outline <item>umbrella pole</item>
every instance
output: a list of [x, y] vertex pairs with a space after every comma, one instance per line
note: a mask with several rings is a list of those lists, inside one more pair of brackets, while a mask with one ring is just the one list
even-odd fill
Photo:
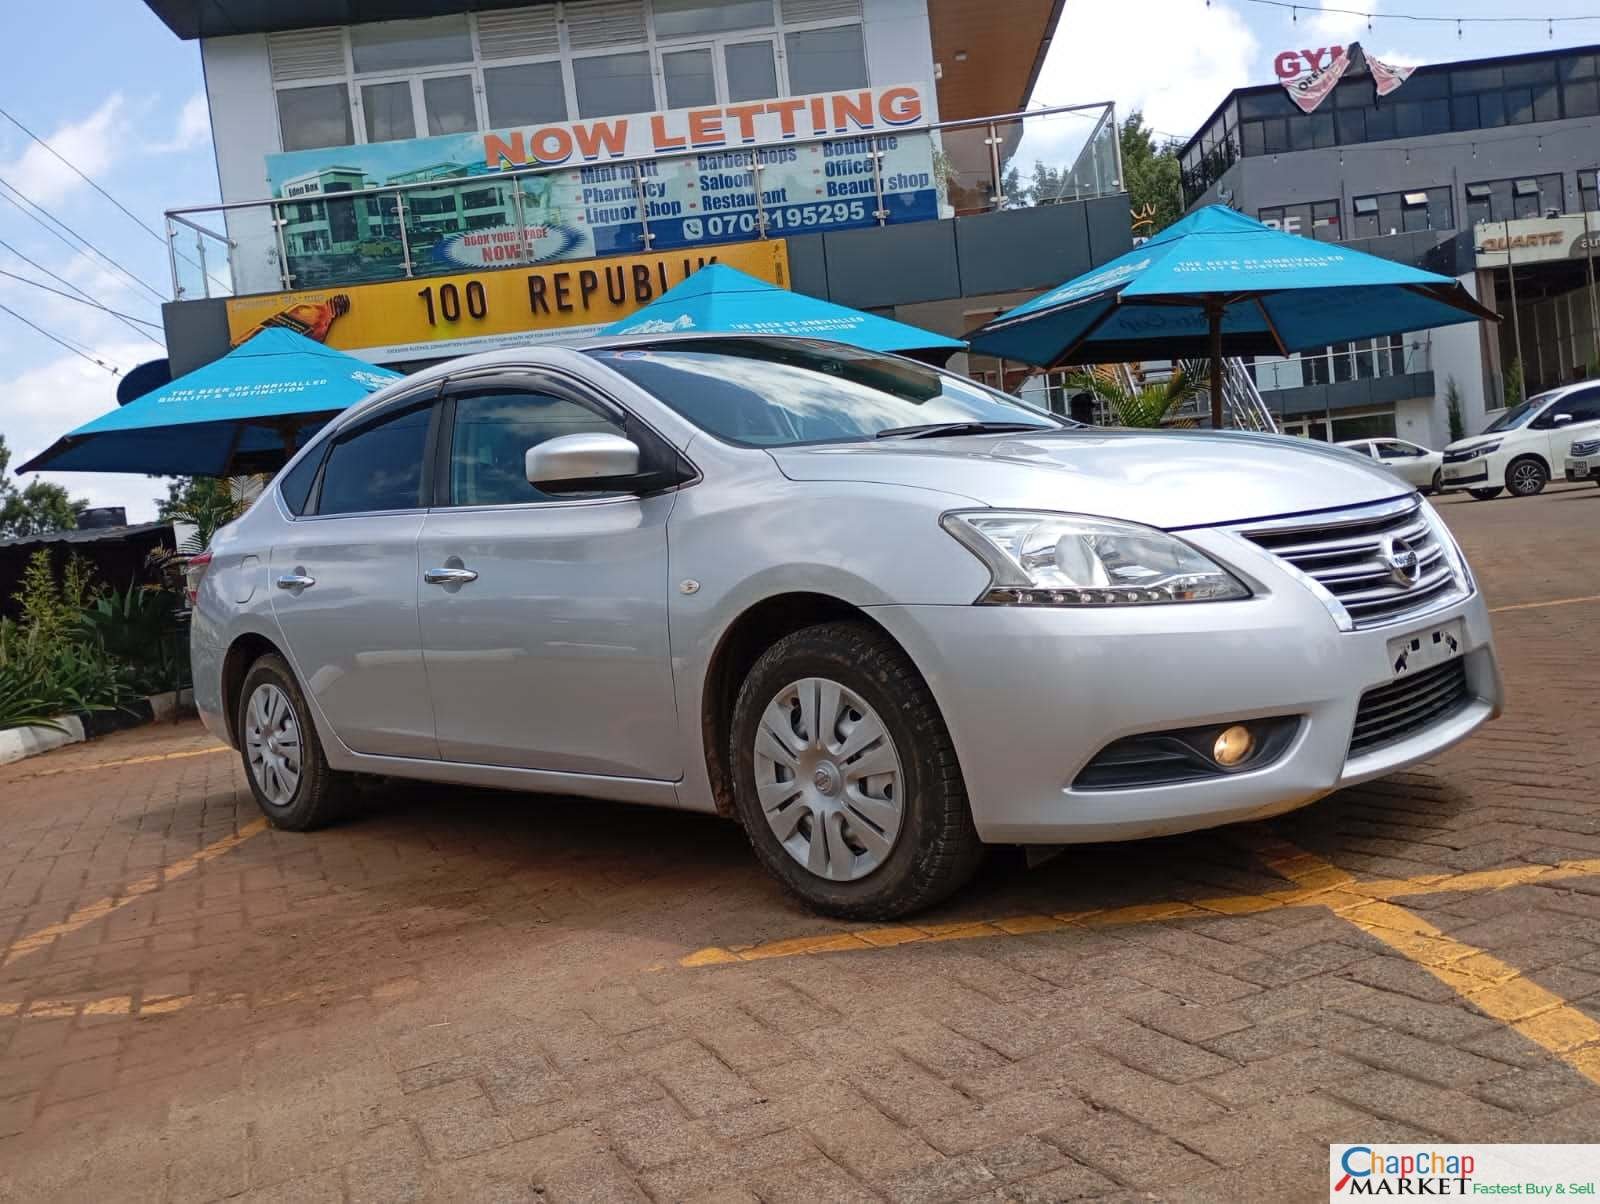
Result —
[[1222, 375], [1222, 327], [1223, 303], [1208, 301], [1206, 307], [1209, 329], [1209, 341], [1211, 364], [1211, 378], [1210, 385], [1212, 430], [1223, 430]]

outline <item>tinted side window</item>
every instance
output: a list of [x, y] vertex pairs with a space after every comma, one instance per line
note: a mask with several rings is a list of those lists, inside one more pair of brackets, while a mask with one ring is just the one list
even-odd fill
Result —
[[421, 406], [377, 422], [337, 441], [330, 451], [324, 470], [317, 511], [321, 515], [418, 508], [422, 503], [421, 495], [431, 406]]
[[326, 452], [326, 445], [313, 450], [281, 478], [278, 487], [286, 507], [295, 515], [303, 514], [313, 484]]
[[451, 498], [454, 505], [493, 505], [545, 501], [553, 497], [528, 484], [525, 473], [526, 450], [548, 440], [567, 435], [593, 432], [626, 435], [622, 425], [587, 405], [547, 392], [499, 389], [459, 396], [456, 400], [450, 464]]
[[1600, 390], [1588, 390], [1583, 393], [1575, 395], [1554, 407], [1554, 411], [1571, 414], [1573, 422], [1584, 422], [1600, 420]]

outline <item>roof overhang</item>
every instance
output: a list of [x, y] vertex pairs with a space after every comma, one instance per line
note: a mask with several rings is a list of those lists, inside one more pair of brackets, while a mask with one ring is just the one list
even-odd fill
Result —
[[940, 120], [958, 120], [1020, 111], [1027, 107], [1057, 27], [1065, 0], [1004, 0], [1001, 6], [993, 0], [928, 0], [933, 56], [940, 72], [938, 90]]
[[451, 13], [526, 7], [555, 0], [224, 0], [145, 0], [146, 5], [180, 38], [189, 39], [283, 31], [442, 15]]

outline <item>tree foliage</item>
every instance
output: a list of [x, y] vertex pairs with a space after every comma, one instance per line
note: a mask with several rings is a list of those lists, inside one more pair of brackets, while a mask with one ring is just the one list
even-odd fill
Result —
[[1176, 363], [1169, 377], [1163, 381], [1148, 382], [1136, 377], [1129, 388], [1110, 365], [1099, 365], [1072, 372], [1067, 379], [1067, 387], [1071, 392], [1087, 391], [1106, 405], [1118, 427], [1157, 428], [1166, 424], [1187, 400], [1200, 396], [1208, 390], [1210, 360], [1189, 360]]
[[88, 504], [85, 499], [73, 499], [63, 486], [37, 479], [20, 488], [9, 474], [10, 452], [5, 443], [4, 436], [0, 434], [0, 538], [26, 537], [52, 531], [75, 528], [78, 515]]
[[1139, 237], [1153, 235], [1178, 219], [1183, 211], [1177, 143], [1169, 139], [1157, 144], [1154, 132], [1144, 124], [1142, 111], [1133, 110], [1123, 123], [1120, 135], [1124, 181], [1135, 220], [1134, 234]]

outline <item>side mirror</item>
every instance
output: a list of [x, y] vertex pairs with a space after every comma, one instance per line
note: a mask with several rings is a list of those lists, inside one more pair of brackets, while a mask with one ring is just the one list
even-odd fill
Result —
[[1552, 422], [1555, 426], [1573, 422], [1573, 417], [1570, 413], [1561, 412], [1553, 415]]
[[527, 482], [545, 492], [578, 492], [619, 488], [639, 474], [640, 452], [638, 445], [618, 435], [600, 432], [567, 435], [548, 440], [529, 448], [525, 455], [525, 473]]

